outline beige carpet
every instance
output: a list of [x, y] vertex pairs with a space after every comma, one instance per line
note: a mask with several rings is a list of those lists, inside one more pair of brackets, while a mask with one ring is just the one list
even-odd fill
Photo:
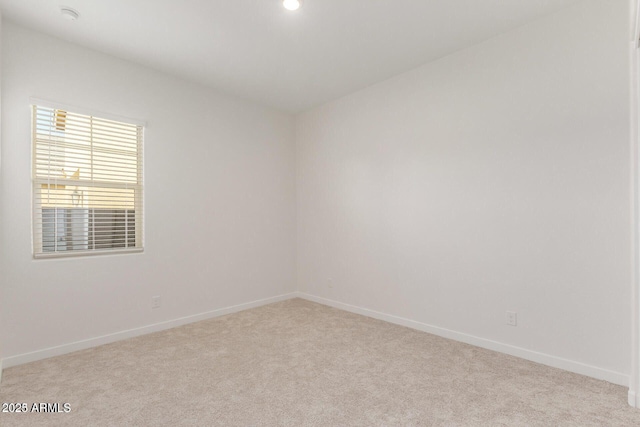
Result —
[[299, 299], [295, 299], [5, 370], [0, 392], [0, 402], [69, 402], [71, 413], [0, 413], [1, 426], [172, 426], [185, 425], [218, 426], [534, 426], [640, 426], [640, 411], [627, 406], [626, 388], [507, 356]]

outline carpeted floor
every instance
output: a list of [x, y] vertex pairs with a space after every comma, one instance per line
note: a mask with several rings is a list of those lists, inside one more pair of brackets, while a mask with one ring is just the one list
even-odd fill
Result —
[[627, 406], [626, 388], [434, 336], [299, 299], [295, 299], [5, 370], [0, 392], [0, 402], [57, 402], [70, 404], [70, 413], [0, 413], [0, 425], [5, 426], [191, 426], [527, 426], [640, 426], [640, 411]]

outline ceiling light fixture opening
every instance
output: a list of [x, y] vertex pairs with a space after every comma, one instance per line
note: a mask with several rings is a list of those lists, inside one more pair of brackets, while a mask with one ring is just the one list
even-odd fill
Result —
[[73, 21], [77, 20], [79, 17], [79, 13], [75, 10], [69, 7], [65, 6], [61, 6], [60, 8], [60, 12], [64, 18], [68, 20]]
[[298, 10], [301, 6], [301, 0], [283, 0], [283, 6], [288, 10], [293, 11]]

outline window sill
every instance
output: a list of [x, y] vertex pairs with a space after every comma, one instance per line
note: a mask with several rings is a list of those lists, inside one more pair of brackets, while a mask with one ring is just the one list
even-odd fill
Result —
[[78, 251], [59, 252], [47, 253], [42, 253], [34, 254], [32, 258], [37, 259], [67, 258], [87, 257], [88, 256], [111, 255], [118, 255], [140, 253], [144, 252], [144, 248], [131, 248], [127, 249], [120, 249], [116, 250], [112, 249], [100, 250]]

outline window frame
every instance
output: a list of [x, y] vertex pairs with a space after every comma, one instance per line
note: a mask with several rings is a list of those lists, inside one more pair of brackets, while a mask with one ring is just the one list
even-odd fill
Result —
[[[31, 120], [31, 130], [30, 134], [31, 144], [31, 222], [31, 231], [32, 255], [34, 259], [69, 258], [104, 255], [118, 255], [143, 253], [145, 249], [145, 173], [144, 150], [146, 127], [146, 121], [112, 114], [94, 110], [45, 100], [32, 97], [29, 100], [29, 112]], [[38, 201], [36, 195], [36, 185], [42, 184], [42, 178], [36, 177], [36, 142], [35, 138], [36, 126], [36, 117], [33, 113], [35, 107], [39, 107], [62, 110], [75, 114], [90, 116], [100, 119], [126, 123], [140, 127], [140, 139], [137, 151], [137, 165], [140, 169], [141, 178], [139, 183], [134, 186], [135, 198], [141, 200], [140, 225], [136, 221], [135, 232], [136, 242], [140, 242], [140, 246], [125, 248], [117, 248], [63, 251], [57, 252], [43, 252], [43, 232], [36, 232], [36, 218], [43, 215], [43, 207]], [[121, 184], [113, 183], [116, 187]]]

